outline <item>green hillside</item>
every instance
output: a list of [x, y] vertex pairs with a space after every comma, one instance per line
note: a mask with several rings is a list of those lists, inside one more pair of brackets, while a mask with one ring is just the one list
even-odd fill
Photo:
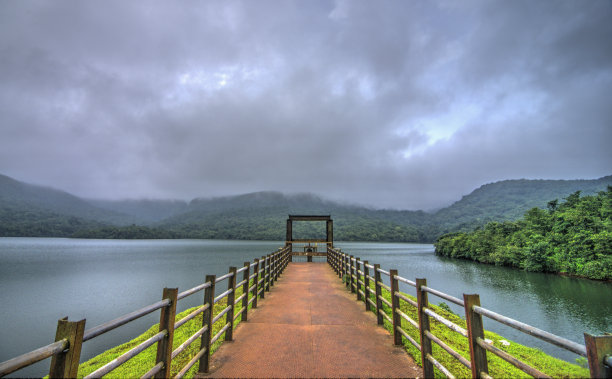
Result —
[[541, 271], [588, 277], [593, 279], [612, 280], [612, 185], [606, 191], [602, 191], [595, 195], [581, 197], [578, 191], [566, 197], [564, 202], [553, 200], [549, 202], [547, 211], [535, 207], [526, 212], [523, 217], [517, 221], [495, 222], [488, 223], [482, 228], [469, 233], [454, 233], [441, 236], [435, 244], [437, 254], [453, 258], [467, 259], [487, 263], [516, 267], [531, 271]]
[[464, 197], [459, 201], [448, 207], [440, 210], [434, 214], [433, 223], [440, 226], [443, 233], [455, 231], [469, 231], [490, 221], [499, 221], [516, 220], [522, 217], [525, 212], [534, 207], [545, 208], [548, 201], [555, 199], [562, 199], [577, 191], [581, 191], [582, 195], [591, 195], [606, 189], [612, 182], [612, 175], [595, 180], [507, 180], [484, 185]]
[[[374, 209], [330, 201], [311, 194], [288, 195], [277, 192], [260, 192], [236, 196], [195, 199], [188, 203], [176, 200], [86, 200], [58, 190], [28, 184], [0, 175], [0, 236], [71, 236], [87, 238], [198, 238], [284, 240], [285, 221], [288, 214], [331, 214], [335, 223], [335, 240], [355, 241], [431, 242], [444, 233], [460, 231], [469, 231], [490, 221], [516, 220], [531, 207], [545, 208], [549, 200], [563, 198], [578, 190], [585, 194], [590, 194], [603, 190], [612, 183], [612, 175], [596, 180], [509, 180], [484, 185], [450, 206], [433, 213], [418, 211]], [[297, 224], [295, 232], [304, 236], [324, 235], [323, 224]]]
[[[40, 211], [46, 214], [50, 212], [59, 215], [110, 224], [125, 225], [136, 222], [135, 218], [126, 214], [96, 207], [87, 201], [69, 193], [51, 188], [24, 183], [0, 174], [0, 207], [7, 209], [26, 211], [30, 213], [35, 213]], [[16, 212], [15, 218], [21, 212]]]

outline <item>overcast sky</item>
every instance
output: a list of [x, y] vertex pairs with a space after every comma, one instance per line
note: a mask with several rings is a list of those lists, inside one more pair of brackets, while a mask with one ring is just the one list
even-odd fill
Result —
[[452, 203], [482, 184], [505, 179], [590, 179], [612, 174], [612, 2], [595, 0], [459, 1], [200, 1], [196, 2], [122, 1], [24, 1], [0, 1], [0, 173], [23, 181], [55, 187], [88, 198], [195, 198], [271, 190], [315, 193], [328, 198], [373, 206], [406, 209], [431, 209]]

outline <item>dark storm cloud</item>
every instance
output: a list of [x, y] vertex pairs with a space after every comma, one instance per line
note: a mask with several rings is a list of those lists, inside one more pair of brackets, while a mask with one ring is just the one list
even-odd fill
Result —
[[486, 182], [510, 178], [592, 178], [610, 174], [612, 155], [608, 146], [612, 138], [612, 112], [608, 106], [612, 88], [612, 6], [606, 1], [574, 2], [445, 2], [390, 1], [288, 2], [191, 2], [178, 5], [164, 2], [0, 2], [0, 172], [27, 181], [51, 185], [89, 197], [190, 197], [241, 193], [258, 190], [309, 191], [337, 199], [385, 207], [421, 209], [444, 205]]

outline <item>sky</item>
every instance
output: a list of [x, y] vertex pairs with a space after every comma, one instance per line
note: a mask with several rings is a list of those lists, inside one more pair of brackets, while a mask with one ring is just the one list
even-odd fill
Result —
[[288, 193], [309, 192], [326, 198], [378, 208], [431, 209], [446, 206], [484, 184], [507, 179], [595, 179], [612, 173], [612, 2], [596, 0], [376, 1], [23, 1], [0, 1], [0, 173], [27, 182], [50, 186], [87, 198], [162, 198], [191, 199], [272, 190]]

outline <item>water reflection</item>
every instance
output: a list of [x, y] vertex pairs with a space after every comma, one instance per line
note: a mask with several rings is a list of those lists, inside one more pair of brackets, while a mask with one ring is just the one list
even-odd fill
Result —
[[[73, 320], [87, 317], [87, 329], [160, 299], [162, 287], [178, 287], [182, 291], [203, 282], [206, 273], [227, 273], [227, 268], [269, 253], [279, 247], [281, 242], [186, 240], [160, 241], [114, 241], [22, 238], [0, 238], [0, 321], [0, 341], [13, 341], [0, 347], [0, 362], [47, 343], [53, 340], [57, 320], [67, 315]], [[424, 244], [374, 243], [354, 243], [336, 242], [337, 246], [351, 254], [387, 269], [397, 268], [400, 275], [410, 279], [427, 278], [429, 286], [460, 298], [463, 293], [479, 293], [484, 307], [583, 344], [582, 332], [597, 334], [612, 331], [612, 284], [524, 271], [436, 257], [432, 245]], [[150, 316], [85, 344], [82, 357], [86, 359], [137, 335], [157, 321], [158, 315]], [[572, 361], [576, 356], [495, 322], [485, 319], [485, 327], [516, 341], [538, 347], [556, 356]], [[48, 362], [19, 373], [25, 376], [40, 376], [48, 368]], [[179, 311], [200, 304], [203, 298], [195, 295], [179, 303]], [[413, 294], [414, 288], [400, 282], [400, 290]], [[449, 304], [456, 313], [463, 314], [463, 308]], [[431, 301], [438, 304], [441, 300], [432, 296]]]
[[[541, 273], [532, 273], [514, 269], [445, 258], [435, 256], [433, 246], [429, 245], [401, 244], [364, 244], [338, 243], [344, 250], [371, 262], [378, 263], [385, 269], [393, 268], [398, 269], [399, 275], [412, 280], [416, 278], [427, 278], [428, 286], [460, 298], [463, 293], [478, 293], [484, 307], [583, 344], [583, 332], [598, 334], [612, 331], [612, 285], [608, 283]], [[555, 347], [491, 320], [485, 320], [485, 326], [490, 329], [518, 342], [522, 341], [568, 361], [573, 361], [577, 355]], [[465, 310], [453, 304], [448, 305], [458, 314], [463, 315]], [[400, 285], [402, 290], [412, 294], [416, 291], [407, 285]], [[432, 295], [430, 301], [438, 303], [442, 300]]]

